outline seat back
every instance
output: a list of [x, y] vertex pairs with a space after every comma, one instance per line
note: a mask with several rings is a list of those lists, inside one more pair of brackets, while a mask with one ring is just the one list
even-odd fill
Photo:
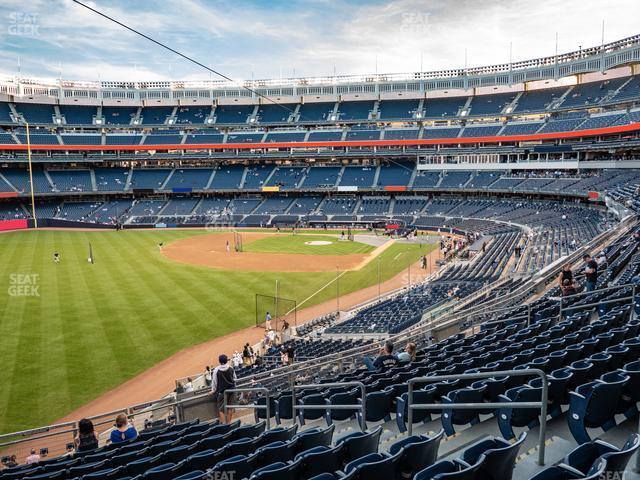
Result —
[[622, 478], [625, 469], [629, 461], [633, 455], [640, 447], [640, 435], [637, 433], [632, 433], [619, 452], [613, 452], [602, 455], [602, 458], [606, 460], [606, 472], [608, 473], [607, 478], [616, 478], [616, 473], [618, 478]]
[[297, 444], [296, 448], [297, 452], [302, 452], [317, 446], [329, 446], [331, 443], [333, 435], [335, 429], [335, 425], [331, 425], [325, 429], [313, 429], [302, 432], [293, 437], [297, 439]]
[[520, 449], [527, 436], [526, 432], [522, 432], [516, 442], [506, 445], [487, 450], [484, 454], [485, 458], [479, 470], [479, 478], [490, 480], [511, 480], [513, 473], [517, 456]]
[[343, 462], [346, 463], [369, 454], [378, 452], [379, 441], [382, 431], [382, 427], [378, 426], [373, 432], [358, 433], [350, 435], [339, 440], [338, 445], [343, 445], [342, 458]]
[[399, 468], [404, 478], [411, 478], [417, 472], [435, 463], [438, 454], [439, 446], [444, 434], [444, 430], [440, 430], [435, 436], [414, 436], [408, 437], [393, 444], [389, 449], [389, 454], [394, 455], [399, 452], [402, 452]]

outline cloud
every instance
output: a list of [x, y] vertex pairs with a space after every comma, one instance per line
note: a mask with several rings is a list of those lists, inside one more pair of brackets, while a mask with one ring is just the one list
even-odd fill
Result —
[[[168, 3], [158, 0], [112, 0], [90, 3], [96, 8], [236, 79], [263, 78], [298, 75], [311, 76], [333, 74], [356, 74], [405, 72], [457, 68], [463, 67], [466, 59], [469, 67], [508, 62], [511, 50], [514, 61], [550, 55], [555, 52], [555, 35], [557, 31], [560, 53], [600, 44], [602, 19], [605, 19], [606, 42], [636, 34], [640, 3], [636, 0], [618, 0], [614, 7], [600, 0], [537, 0], [456, 0], [371, 0], [243, 0], [184, 0]], [[98, 16], [69, 0], [2, 0], [4, 15], [0, 15], [0, 31], [2, 72], [13, 75], [19, 58], [24, 76], [57, 77], [61, 69], [64, 78], [85, 80], [128, 80], [201, 79], [216, 78], [204, 70]], [[17, 14], [37, 14], [38, 36], [10, 34]]]

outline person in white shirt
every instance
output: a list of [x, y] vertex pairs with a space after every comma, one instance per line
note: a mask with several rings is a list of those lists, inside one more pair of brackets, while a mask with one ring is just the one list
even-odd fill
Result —
[[26, 464], [35, 464], [40, 462], [41, 457], [37, 454], [35, 449], [32, 449], [30, 454], [26, 459]]
[[191, 378], [188, 378], [186, 383], [184, 385], [184, 392], [187, 393], [192, 392], [194, 389], [193, 385], [192, 380]]

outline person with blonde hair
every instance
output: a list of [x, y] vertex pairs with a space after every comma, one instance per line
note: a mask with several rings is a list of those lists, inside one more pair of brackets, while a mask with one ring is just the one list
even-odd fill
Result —
[[409, 363], [415, 361], [416, 357], [416, 344], [410, 341], [406, 346], [403, 352], [400, 352], [397, 356], [398, 361], [404, 364]]
[[116, 418], [115, 423], [115, 427], [110, 435], [110, 439], [111, 443], [119, 443], [134, 440], [138, 435], [137, 431], [133, 425], [129, 421], [125, 414], [121, 413]]

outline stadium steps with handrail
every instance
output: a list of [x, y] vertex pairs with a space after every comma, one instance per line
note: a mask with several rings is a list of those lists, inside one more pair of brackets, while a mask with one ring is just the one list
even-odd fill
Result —
[[[369, 186], [375, 189], [377, 188], [381, 172], [381, 168], [379, 164], [376, 168], [376, 172], [375, 172], [372, 184], [372, 185]], [[356, 207], [355, 212], [359, 211], [358, 210]]]
[[514, 111], [518, 103], [518, 102], [524, 93], [524, 91], [520, 91], [509, 104], [505, 106], [501, 113], [506, 113], [508, 114]]
[[248, 168], [246, 167], [245, 166], [239, 183], [238, 189], [241, 190], [245, 187], [244, 186], [247, 176], [248, 172]]
[[[169, 174], [166, 178], [162, 184], [159, 188], [159, 190], [164, 190], [172, 177], [176, 170], [174, 169], [172, 169]], [[162, 212], [158, 212], [159, 215]]]
[[469, 113], [473, 113], [472, 110], [471, 104], [474, 98], [475, 98], [473, 95], [469, 95], [471, 96], [468, 96], [466, 101], [465, 103], [460, 109], [455, 116], [460, 117], [463, 112], [466, 113], [465, 117], [469, 117]]
[[98, 190], [97, 185], [97, 183], [95, 175], [95, 171], [94, 169], [90, 169], [89, 171], [91, 184], [92, 191], [94, 191], [94, 192]]
[[214, 178], [218, 171], [218, 169], [214, 168], [211, 173], [203, 189], [205, 190], [209, 190], [210, 188], [211, 183], [213, 182]]
[[123, 191], [130, 191], [131, 189], [131, 181], [133, 173], [133, 167], [131, 167], [128, 172], [127, 177]]
[[412, 189], [418, 172], [417, 168], [414, 168], [412, 171], [409, 181], [407, 185], [407, 189]]
[[[7, 183], [6, 184], [16, 192], [18, 192], [18, 189], [3, 175], [1, 171], [0, 172], [0, 180], [1, 180]], [[22, 203], [19, 204], [22, 205]]]
[[53, 192], [54, 191], [59, 192], [59, 190], [57, 186], [55, 184], [50, 176], [48, 171], [45, 169], [42, 170], [42, 171], [45, 178], [46, 178], [50, 185]]
[[558, 98], [554, 100], [547, 106], [546, 110], [550, 111], [555, 110], [561, 107], [568, 95], [574, 90], [575, 86], [576, 85], [572, 85]]

